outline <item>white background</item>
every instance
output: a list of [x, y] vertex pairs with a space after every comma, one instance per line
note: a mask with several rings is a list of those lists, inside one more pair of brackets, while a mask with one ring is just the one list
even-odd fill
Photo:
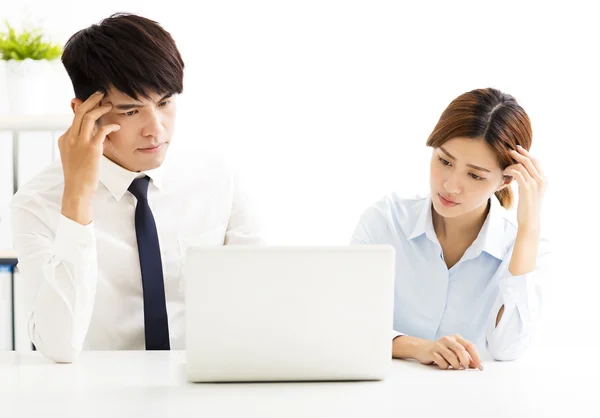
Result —
[[[597, 163], [600, 153], [598, 126], [600, 83], [599, 47], [600, 29], [592, 2], [372, 1], [203, 1], [173, 0], [162, 2], [105, 0], [101, 2], [23, 0], [19, 2], [2, 1], [0, 16], [18, 25], [27, 12], [31, 22], [41, 22], [48, 33], [61, 43], [76, 31], [118, 11], [137, 12], [160, 22], [176, 39], [186, 64], [185, 90], [179, 101], [179, 125], [171, 157], [192, 165], [195, 156], [207, 150], [222, 153], [235, 161], [245, 174], [266, 225], [265, 236], [269, 244], [347, 244], [361, 212], [385, 193], [395, 191], [402, 195], [428, 191], [428, 162], [430, 151], [424, 145], [441, 112], [454, 97], [473, 88], [495, 87], [515, 96], [531, 117], [534, 131], [533, 153], [543, 162], [551, 183], [545, 201], [544, 226], [554, 245], [556, 268], [548, 287], [545, 316], [540, 341], [565, 347], [565, 359], [576, 360], [577, 346], [595, 343], [599, 322], [596, 306], [600, 289], [598, 268]], [[23, 181], [51, 159], [47, 138], [37, 137], [24, 144]], [[1, 189], [11, 191], [6, 166], [11, 160], [2, 152]], [[68, 111], [69, 90], [63, 107], [55, 112]], [[0, 203], [3, 209], [11, 196], [5, 193]]]

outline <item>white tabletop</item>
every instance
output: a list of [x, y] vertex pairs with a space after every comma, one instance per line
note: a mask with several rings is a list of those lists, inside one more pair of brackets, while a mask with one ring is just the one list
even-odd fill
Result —
[[280, 418], [307, 417], [450, 417], [510, 418], [517, 417], [571, 417], [575, 409], [586, 408], [576, 416], [596, 416], [597, 410], [592, 400], [598, 391], [597, 374], [571, 354], [554, 358], [550, 363], [535, 356], [528, 356], [513, 362], [485, 361], [485, 370], [445, 371], [411, 361], [394, 360], [388, 378], [380, 382], [211, 384], [191, 384], [186, 381], [184, 352], [131, 352], [85, 352], [72, 364], [54, 364], [35, 352], [18, 354], [13, 352], [0, 352], [0, 416], [4, 418], [15, 417], [162, 417], [276, 417]]

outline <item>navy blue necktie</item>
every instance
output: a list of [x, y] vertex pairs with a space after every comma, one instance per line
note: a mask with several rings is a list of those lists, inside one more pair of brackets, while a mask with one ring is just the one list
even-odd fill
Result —
[[170, 350], [168, 322], [165, 297], [165, 291], [159, 241], [155, 221], [148, 203], [147, 196], [150, 177], [146, 177], [134, 179], [128, 190], [137, 198], [137, 204], [135, 212], [135, 225], [142, 279], [144, 312], [145, 340], [146, 350]]

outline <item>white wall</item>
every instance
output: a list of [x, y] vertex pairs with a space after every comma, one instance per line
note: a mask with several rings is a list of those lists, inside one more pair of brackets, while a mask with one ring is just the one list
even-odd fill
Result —
[[0, 18], [18, 19], [29, 4], [32, 21], [43, 15], [46, 29], [62, 42], [73, 32], [116, 11], [136, 11], [161, 22], [176, 38], [187, 66], [185, 91], [180, 100], [180, 119], [173, 157], [187, 163], [206, 148], [226, 153], [236, 160], [247, 175], [266, 222], [268, 243], [330, 244], [347, 242], [362, 210], [390, 190], [409, 195], [415, 191], [427, 191], [428, 155], [424, 142], [445, 106], [458, 94], [474, 88], [492, 86], [513, 94], [531, 115], [534, 131], [533, 151], [543, 162], [551, 181], [545, 204], [544, 223], [557, 251], [555, 277], [547, 305], [546, 335], [559, 328], [561, 334], [585, 335], [598, 315], [590, 309], [600, 291], [600, 275], [593, 261], [597, 256], [600, 226], [594, 205], [597, 167], [600, 149], [597, 125], [600, 64], [597, 56], [600, 32], [589, 2], [472, 2], [330, 1], [203, 1], [192, 9], [187, 1], [154, 2], [105, 0], [83, 11], [80, 2], [61, 0], [52, 2], [26, 0], [17, 9], [13, 3], [1, 6]]

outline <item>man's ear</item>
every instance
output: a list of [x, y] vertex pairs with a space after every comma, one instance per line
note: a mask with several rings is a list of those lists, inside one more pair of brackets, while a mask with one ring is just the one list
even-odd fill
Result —
[[74, 113], [78, 110], [77, 109], [83, 102], [82, 100], [75, 98], [71, 100], [71, 107]]
[[510, 185], [513, 180], [513, 177], [505, 175], [503, 183], [497, 188], [496, 192], [497, 192], [504, 189]]

